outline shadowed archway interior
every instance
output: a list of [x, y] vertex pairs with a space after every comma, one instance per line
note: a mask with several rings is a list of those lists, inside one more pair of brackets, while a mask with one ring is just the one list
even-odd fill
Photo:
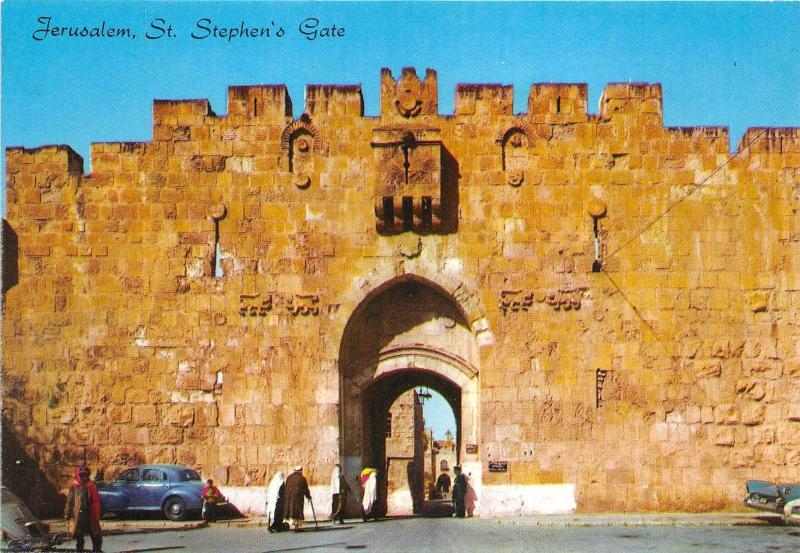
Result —
[[[414, 277], [404, 277], [386, 284], [361, 303], [350, 318], [343, 335], [340, 352], [340, 456], [347, 478], [357, 487], [357, 474], [365, 465], [380, 469], [379, 504], [384, 513], [386, 509], [386, 432], [387, 414], [394, 401], [405, 392], [415, 387], [426, 386], [440, 393], [450, 405], [456, 420], [459, 453], [465, 422], [473, 434], [477, 415], [477, 403], [472, 396], [477, 386], [478, 345], [461, 308], [447, 292], [429, 281]], [[469, 416], [464, 417], [465, 404], [470, 408]], [[467, 389], [471, 395], [469, 402], [464, 400]]]

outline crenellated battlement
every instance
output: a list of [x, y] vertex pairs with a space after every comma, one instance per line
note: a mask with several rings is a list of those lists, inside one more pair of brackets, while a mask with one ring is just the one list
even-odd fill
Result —
[[380, 79], [381, 107], [380, 113], [383, 118], [409, 118], [421, 115], [438, 115], [438, 88], [436, 71], [430, 68], [426, 69], [425, 79], [420, 80], [414, 67], [403, 67], [399, 80], [395, 80], [390, 69], [382, 67]]
[[268, 121], [292, 116], [292, 102], [285, 85], [234, 86], [228, 87], [228, 117], [237, 116], [256, 121]]
[[[421, 79], [413, 67], [404, 67], [396, 79], [388, 67], [380, 71], [380, 115], [374, 125], [396, 127], [420, 124], [444, 129], [449, 119], [487, 127], [487, 139], [499, 144], [502, 150], [498, 168], [505, 171], [518, 165], [528, 167], [525, 150], [505, 144], [514, 129], [524, 129], [521, 135], [528, 148], [543, 140], [554, 141], [594, 138], [598, 143], [608, 143], [604, 148], [616, 152], [640, 148], [646, 142], [663, 141], [670, 154], [693, 153], [725, 153], [729, 151], [730, 136], [727, 127], [663, 127], [663, 87], [657, 83], [608, 83], [603, 90], [597, 115], [588, 113], [588, 87], [586, 83], [533, 83], [530, 88], [526, 112], [513, 114], [514, 86], [497, 83], [460, 83], [456, 85], [453, 119], [439, 114], [437, 72], [428, 68]], [[217, 115], [207, 99], [153, 100], [153, 141], [144, 143], [113, 143], [91, 144], [92, 170], [125, 170], [136, 166], [135, 158], [149, 152], [160, 153], [159, 144], [176, 154], [194, 156], [195, 161], [181, 165], [219, 170], [226, 166], [221, 160], [232, 155], [249, 157], [263, 151], [263, 143], [277, 155], [287, 148], [286, 127], [293, 123], [293, 103], [285, 84], [228, 87], [227, 114]], [[364, 117], [364, 100], [361, 85], [309, 84], [305, 91], [304, 119], [313, 129], [316, 143], [327, 133], [326, 126], [335, 121], [339, 129], [373, 119]], [[737, 148], [748, 146], [748, 154], [765, 153], [776, 154], [796, 153], [800, 147], [797, 128], [752, 128], [745, 133]], [[69, 147], [43, 147], [33, 150], [9, 148], [8, 158], [24, 157], [53, 148], [68, 160], [66, 164], [71, 175], [84, 165]], [[235, 161], [230, 167], [251, 167], [252, 161]], [[210, 161], [197, 158], [204, 150], [217, 157]], [[342, 150], [350, 152], [354, 146], [350, 145]], [[520, 178], [517, 168], [513, 180]], [[57, 167], [51, 159], [49, 166]]]
[[68, 145], [44, 145], [33, 148], [29, 148], [13, 146], [6, 148], [7, 162], [16, 169], [26, 173], [31, 172], [42, 172], [48, 174], [60, 174], [65, 173], [73, 175], [83, 174], [84, 159]]
[[311, 116], [331, 116], [348, 118], [363, 117], [364, 113], [364, 103], [360, 85], [316, 85], [307, 85], [305, 96], [305, 112]]
[[608, 83], [604, 89], [600, 100], [600, 117], [609, 118], [622, 115], [627, 116], [637, 116], [652, 120], [661, 124], [663, 110], [662, 103], [661, 84], [641, 83]]
[[785, 154], [789, 153], [794, 154], [800, 153], [800, 128], [794, 127], [754, 127], [748, 129], [745, 133], [737, 146], [737, 150], [742, 150], [746, 145], [751, 152], [781, 154]]
[[463, 84], [459, 83], [456, 88], [455, 105], [455, 116], [469, 116], [488, 117], [513, 115], [513, 86], [498, 84]]
[[560, 124], [585, 122], [587, 118], [588, 94], [588, 86], [584, 83], [538, 83], [531, 86], [528, 101], [528, 115], [534, 122]]

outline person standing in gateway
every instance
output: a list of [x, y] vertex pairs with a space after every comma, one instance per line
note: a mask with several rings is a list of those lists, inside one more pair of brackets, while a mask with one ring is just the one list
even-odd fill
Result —
[[302, 466], [299, 465], [294, 468], [294, 472], [285, 480], [285, 490], [284, 519], [288, 521], [293, 530], [299, 530], [302, 526], [304, 522], [304, 504], [305, 498], [311, 499], [310, 491], [307, 480], [302, 473]]
[[377, 497], [377, 470], [370, 467], [365, 467], [360, 474], [360, 481], [363, 488], [362, 504], [363, 514], [363, 521], [366, 522], [370, 517], [377, 520], [377, 509], [376, 505]]
[[455, 476], [452, 488], [452, 498], [454, 509], [454, 516], [461, 518], [465, 518], [465, 498], [467, 491], [467, 482], [466, 478], [462, 473], [461, 466], [455, 466], [454, 469]]

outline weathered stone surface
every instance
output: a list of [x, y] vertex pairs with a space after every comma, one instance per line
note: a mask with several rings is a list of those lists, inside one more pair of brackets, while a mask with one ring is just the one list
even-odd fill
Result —
[[[2, 353], [4, 423], [24, 447], [34, 447], [41, 470], [61, 487], [70, 481], [73, 465], [89, 460], [108, 475], [136, 462], [185, 462], [226, 486], [263, 486], [268, 475], [301, 463], [314, 484], [325, 485], [333, 462], [346, 459], [351, 477], [385, 448], [374, 411], [412, 387], [426, 384], [447, 396], [460, 416], [459, 459], [470, 466], [477, 489], [520, 506], [523, 486], [557, 484], [574, 491], [578, 510], [701, 510], [739, 507], [744, 473], [800, 480], [798, 382], [800, 371], [800, 221], [794, 212], [800, 167], [798, 128], [749, 129], [732, 155], [726, 128], [664, 128], [660, 85], [625, 83], [607, 86], [597, 115], [588, 114], [586, 85], [534, 84], [526, 113], [514, 114], [511, 86], [459, 84], [454, 115], [439, 116], [436, 74], [404, 70], [396, 80], [387, 69], [382, 75], [380, 117], [365, 117], [360, 86], [313, 85], [307, 92], [303, 118], [296, 119], [284, 86], [232, 87], [226, 116], [216, 116], [206, 101], [157, 101], [153, 109], [153, 142], [92, 144], [91, 174], [83, 174], [83, 160], [67, 147], [11, 148], [6, 151], [7, 221], [16, 245], [6, 242], [3, 253], [17, 276], [4, 285]], [[489, 472], [488, 461], [507, 461], [506, 472]]]

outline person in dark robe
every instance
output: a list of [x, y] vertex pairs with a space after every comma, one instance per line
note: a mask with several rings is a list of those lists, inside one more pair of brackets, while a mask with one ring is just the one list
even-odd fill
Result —
[[465, 477], [462, 473], [460, 466], [455, 466], [454, 469], [455, 476], [452, 488], [452, 498], [454, 509], [454, 516], [461, 518], [465, 518], [465, 498], [467, 491], [467, 482]]
[[284, 519], [289, 521], [290, 526], [294, 530], [299, 530], [302, 526], [304, 522], [304, 504], [305, 498], [311, 499], [308, 483], [302, 472], [302, 466], [299, 465], [294, 468], [294, 472], [285, 481], [285, 490]]
[[70, 533], [72, 538], [76, 540], [76, 551], [84, 551], [84, 537], [86, 533], [90, 534], [92, 542], [93, 551], [100, 552], [102, 545], [102, 533], [99, 522], [101, 514], [101, 506], [99, 493], [94, 482], [89, 479], [90, 470], [85, 466], [80, 466], [76, 471], [76, 477], [74, 482], [68, 490], [64, 518], [70, 522]]

